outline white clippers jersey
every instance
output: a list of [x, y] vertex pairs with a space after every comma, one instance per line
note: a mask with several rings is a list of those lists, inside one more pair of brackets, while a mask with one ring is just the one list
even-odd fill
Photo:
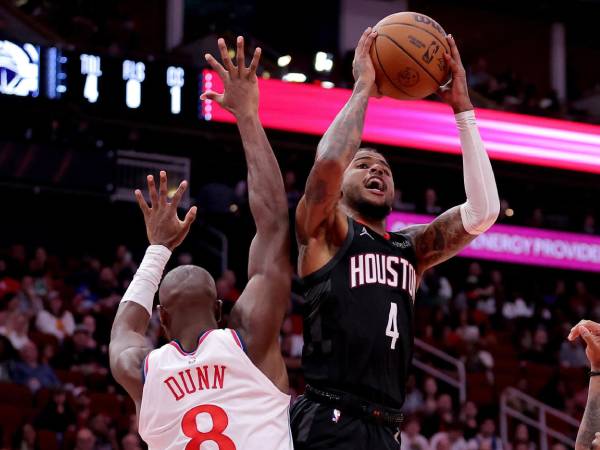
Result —
[[289, 421], [290, 396], [284, 394], [253, 364], [244, 351], [237, 333], [230, 329], [208, 330], [199, 338], [197, 349], [191, 353], [185, 353], [175, 340], [149, 353], [144, 362], [145, 379], [139, 421], [139, 434], [152, 450], [293, 450]]

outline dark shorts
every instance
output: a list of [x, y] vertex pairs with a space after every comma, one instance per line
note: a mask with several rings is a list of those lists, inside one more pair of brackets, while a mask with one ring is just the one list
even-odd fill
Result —
[[378, 424], [372, 423], [360, 418], [351, 416], [337, 410], [330, 406], [314, 402], [301, 395], [291, 408], [291, 426], [295, 450], [397, 450], [401, 447], [395, 436], [398, 432], [398, 429]]

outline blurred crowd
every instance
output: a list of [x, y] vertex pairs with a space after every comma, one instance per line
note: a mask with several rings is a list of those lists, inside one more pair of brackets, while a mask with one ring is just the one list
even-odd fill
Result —
[[[104, 260], [91, 256], [76, 259], [68, 254], [49, 254], [44, 247], [30, 248], [16, 244], [0, 250], [0, 418], [4, 448], [27, 449], [135, 449], [144, 447], [137, 434], [133, 405], [109, 374], [107, 352], [111, 324], [121, 296], [136, 270], [136, 258], [124, 244], [117, 247], [112, 258]], [[403, 449], [502, 449], [498, 434], [498, 397], [505, 386], [515, 386], [574, 417], [580, 417], [587, 397], [585, 370], [587, 363], [583, 347], [578, 343], [567, 343], [565, 337], [570, 327], [582, 317], [600, 319], [600, 300], [574, 275], [557, 280], [554, 290], [534, 294], [505, 279], [503, 270], [495, 266], [462, 260], [447, 270], [443, 267], [427, 272], [417, 297], [416, 336], [463, 361], [467, 367], [468, 401], [459, 405], [456, 391], [417, 370], [410, 378], [402, 434]], [[281, 334], [282, 351], [289, 369], [293, 398], [303, 391], [303, 381], [300, 365], [302, 346], [301, 296], [294, 293]], [[227, 270], [217, 280], [218, 295], [225, 301], [225, 313], [231, 310], [242, 289], [234, 272]], [[535, 449], [538, 435], [521, 423], [510, 427], [511, 449]], [[157, 315], [152, 318], [147, 338], [151, 347], [164, 344]], [[191, 255], [182, 252], [173, 259], [172, 264], [194, 262]], [[524, 415], [533, 415], [526, 404], [514, 404]], [[553, 450], [564, 448], [557, 444]]]
[[[508, 70], [502, 73], [493, 73], [488, 70], [488, 64], [485, 57], [478, 57], [474, 63], [467, 66], [467, 73], [469, 86], [476, 95], [475, 100], [480, 106], [538, 116], [542, 116], [588, 122], [598, 122], [600, 118], [594, 117], [592, 113], [584, 108], [576, 105], [581, 103], [568, 100], [561, 102], [554, 90], [541, 91], [535, 83], [529, 82], [526, 77], [512, 70]], [[591, 97], [599, 93], [596, 89], [581, 95]]]

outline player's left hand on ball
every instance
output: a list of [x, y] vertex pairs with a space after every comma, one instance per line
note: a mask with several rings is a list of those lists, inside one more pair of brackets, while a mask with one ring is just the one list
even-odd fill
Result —
[[571, 330], [570, 334], [568, 335], [568, 339], [572, 341], [580, 337], [586, 342], [586, 355], [590, 363], [592, 371], [600, 371], [600, 324], [589, 320], [582, 320], [575, 326]]
[[151, 244], [156, 244], [163, 245], [172, 251], [176, 247], [184, 240], [196, 216], [197, 208], [194, 206], [189, 209], [183, 221], [178, 219], [177, 209], [187, 187], [187, 181], [182, 181], [170, 202], [168, 201], [167, 176], [165, 171], [160, 171], [159, 191], [157, 191], [153, 175], [147, 175], [148, 188], [152, 206], [148, 206], [140, 190], [135, 190], [135, 196], [144, 216], [148, 239]]
[[222, 61], [221, 65], [210, 53], [205, 55], [206, 60], [213, 70], [216, 71], [224, 86], [224, 93], [220, 94], [209, 89], [200, 96], [202, 100], [213, 100], [238, 118], [258, 113], [259, 93], [256, 73], [261, 53], [260, 47], [256, 48], [250, 65], [245, 67], [244, 38], [240, 36], [237, 38], [236, 61], [235, 66], [230, 58], [224, 39], [218, 39], [218, 45]]
[[467, 81], [466, 76], [466, 72], [462, 63], [460, 55], [453, 36], [449, 34], [446, 38], [450, 48], [450, 53], [444, 53], [444, 58], [450, 69], [451, 73], [451, 78], [449, 82], [439, 88], [437, 93], [442, 99], [446, 103], [452, 107], [455, 114], [474, 109], [469, 97]]

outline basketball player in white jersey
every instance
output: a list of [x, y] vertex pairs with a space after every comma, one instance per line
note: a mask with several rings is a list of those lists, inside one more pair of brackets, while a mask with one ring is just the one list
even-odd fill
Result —
[[160, 317], [163, 329], [170, 343], [152, 351], [144, 337], [152, 311], [153, 300], [165, 266], [172, 252], [184, 239], [196, 214], [196, 207], [190, 208], [183, 221], [178, 220], [177, 207], [188, 184], [184, 180], [169, 203], [167, 199], [167, 176], [161, 171], [158, 193], [152, 176], [147, 176], [151, 207], [147, 204], [139, 190], [135, 193], [144, 217], [150, 246], [118, 309], [111, 334], [110, 359], [112, 374], [135, 401], [140, 434], [151, 450], [250, 450], [292, 450], [289, 416], [288, 378], [278, 341], [280, 329], [290, 297], [290, 274], [287, 200], [279, 167], [258, 118], [258, 89], [256, 72], [261, 51], [257, 48], [249, 68], [244, 63], [243, 40], [240, 36], [237, 42], [237, 66], [230, 61], [224, 41], [218, 40], [224, 66], [207, 54], [207, 60], [223, 80], [225, 93], [206, 92], [202, 97], [213, 99], [235, 115], [242, 139], [248, 168], [249, 204], [258, 230], [250, 248], [247, 285], [231, 312], [230, 329], [218, 329], [221, 303], [217, 298], [214, 280], [204, 269], [191, 265], [177, 267], [166, 275], [159, 289]]

